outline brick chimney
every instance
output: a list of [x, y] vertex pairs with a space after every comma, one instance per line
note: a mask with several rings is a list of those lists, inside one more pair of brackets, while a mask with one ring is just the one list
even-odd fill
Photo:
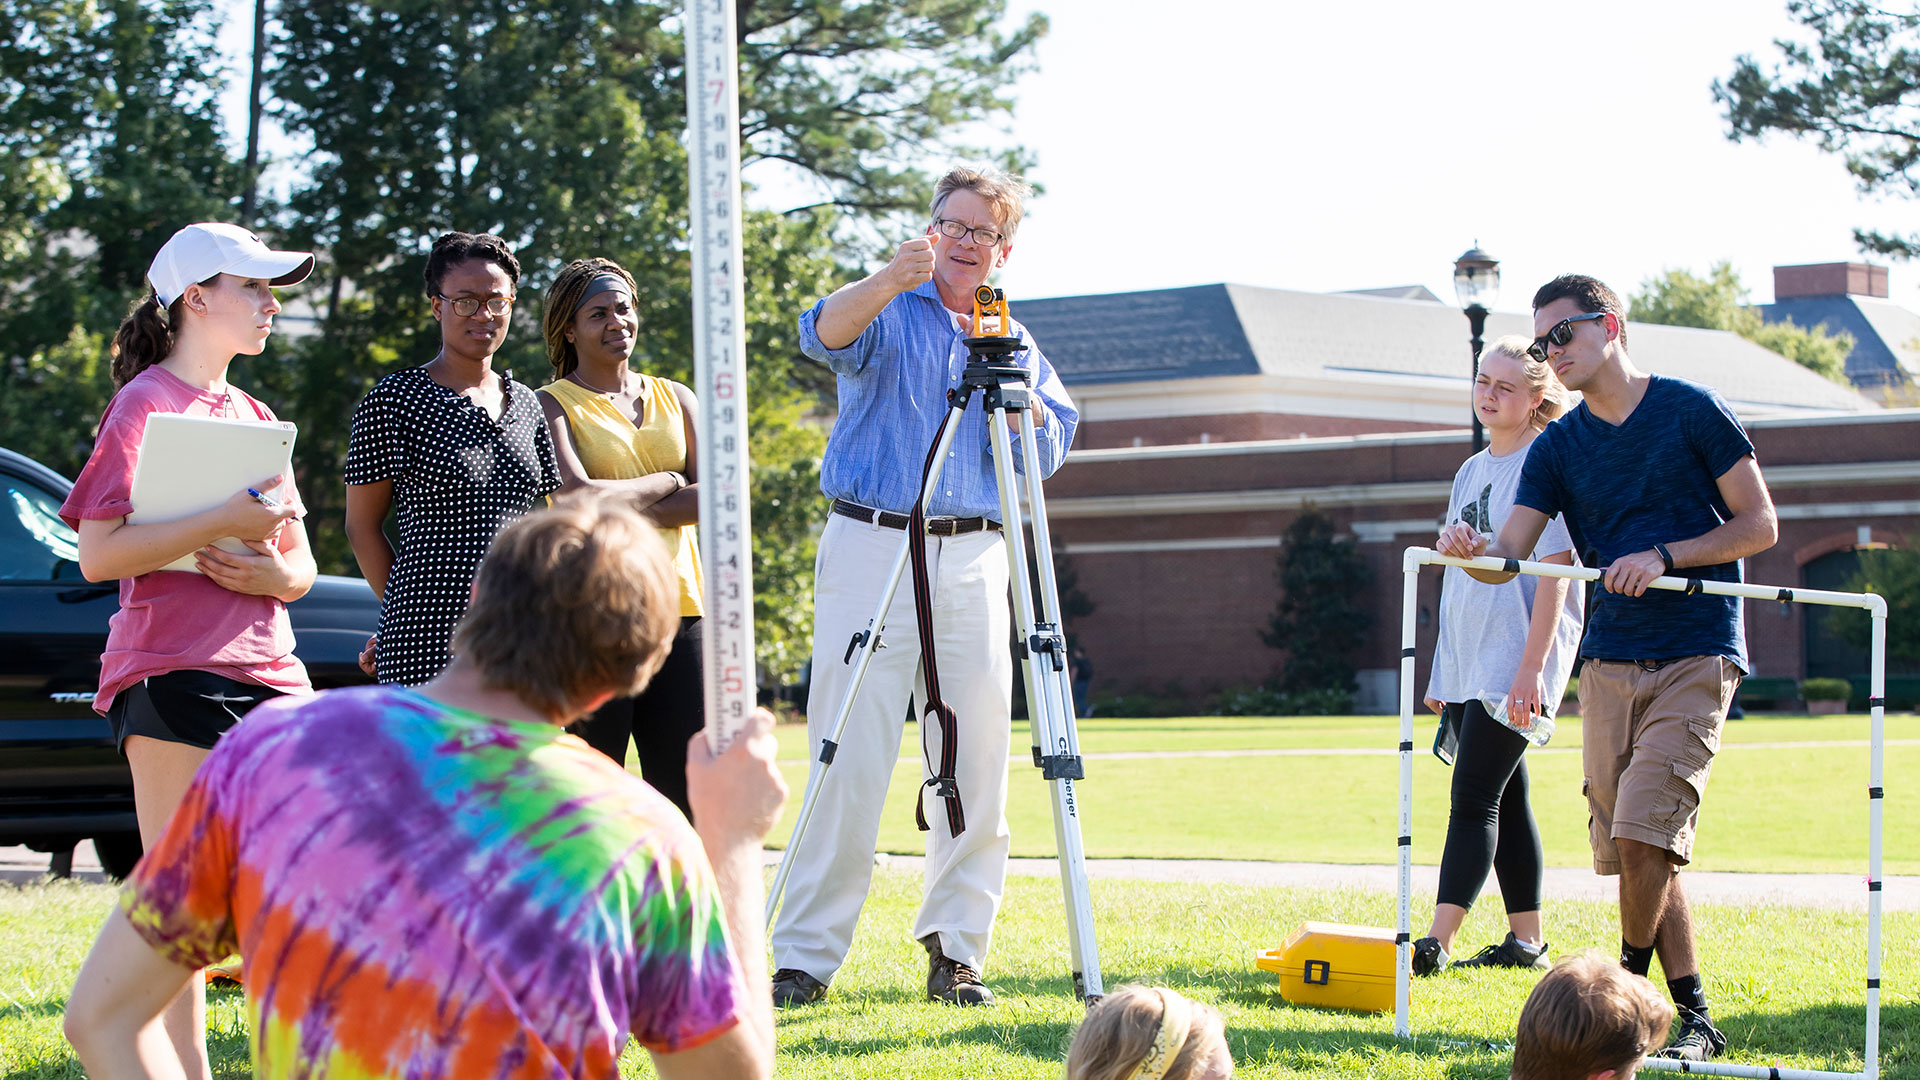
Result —
[[1855, 295], [1880, 298], [1888, 297], [1887, 268], [1870, 264], [1841, 262], [1837, 263], [1774, 266], [1774, 292], [1776, 301], [1802, 297], [1838, 295]]

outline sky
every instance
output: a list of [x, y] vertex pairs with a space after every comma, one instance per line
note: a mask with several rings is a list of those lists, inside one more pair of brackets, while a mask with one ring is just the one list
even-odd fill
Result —
[[[1611, 4], [1374, 2], [1349, 4], [1290, 0], [1010, 0], [1009, 21], [1044, 11], [1052, 26], [1038, 46], [1038, 70], [1019, 81], [1014, 118], [982, 137], [1021, 143], [1038, 160], [1029, 177], [1045, 189], [1032, 203], [1000, 282], [1013, 300], [1230, 282], [1316, 292], [1420, 284], [1452, 303], [1452, 261], [1475, 243], [1502, 262], [1503, 286], [1495, 310], [1526, 311], [1533, 288], [1561, 271], [1595, 274], [1626, 295], [1668, 268], [1704, 273], [1716, 260], [1731, 260], [1757, 303], [1771, 301], [1773, 265], [1863, 259], [1850, 238], [1854, 226], [1920, 230], [1920, 203], [1864, 198], [1838, 158], [1796, 140], [1732, 143], [1710, 85], [1730, 73], [1737, 55], [1777, 56], [1771, 40], [1795, 32], [1782, 0], [1615, 0]], [[235, 62], [231, 131], [244, 132], [244, 54], [250, 43], [250, 0], [223, 0], [231, 11], [222, 40]], [[1920, 272], [1898, 263], [1890, 271], [1892, 299], [1920, 311]]]

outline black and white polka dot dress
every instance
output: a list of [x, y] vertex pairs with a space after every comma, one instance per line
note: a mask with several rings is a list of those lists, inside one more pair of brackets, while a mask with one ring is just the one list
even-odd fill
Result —
[[391, 480], [399, 535], [397, 556], [387, 581], [376, 655], [377, 681], [415, 686], [435, 678], [449, 662], [452, 630], [466, 608], [478, 564], [497, 532], [561, 485], [551, 439], [533, 390], [501, 372], [504, 406], [498, 422], [467, 396], [437, 384], [422, 366], [394, 372], [379, 381], [357, 407], [352, 422], [344, 482], [350, 485]]

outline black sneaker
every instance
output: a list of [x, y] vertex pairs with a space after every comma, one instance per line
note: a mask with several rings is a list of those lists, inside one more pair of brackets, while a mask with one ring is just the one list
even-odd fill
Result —
[[1729, 1044], [1726, 1036], [1715, 1028], [1706, 1012], [1683, 1007], [1677, 1007], [1681, 1022], [1678, 1033], [1671, 1045], [1651, 1056], [1661, 1058], [1688, 1061], [1707, 1061], [1723, 1053]]
[[1544, 942], [1536, 947], [1519, 941], [1513, 933], [1509, 932], [1501, 943], [1486, 947], [1473, 957], [1456, 963], [1455, 968], [1492, 968], [1497, 967], [1546, 970], [1551, 967], [1548, 955], [1549, 946]]
[[796, 969], [780, 969], [774, 973], [772, 980], [772, 999], [775, 1007], [782, 1008], [811, 1003], [823, 999], [827, 992], [827, 986], [803, 971]]
[[1447, 967], [1449, 963], [1449, 955], [1436, 937], [1423, 937], [1414, 941], [1411, 965], [1413, 975], [1422, 977], [1436, 974]]

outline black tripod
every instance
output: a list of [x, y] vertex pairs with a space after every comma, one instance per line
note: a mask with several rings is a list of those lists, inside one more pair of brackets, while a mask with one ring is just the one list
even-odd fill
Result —
[[[1033, 762], [1050, 785], [1076, 995], [1092, 1001], [1103, 995], [1074, 782], [1084, 777], [1073, 706], [1037, 449], [1032, 435], [1021, 440], [1021, 469], [1015, 470], [1009, 416], [1032, 408], [1031, 374], [1011, 358], [1027, 348], [1022, 340], [999, 332], [1010, 325], [1003, 293], [984, 285], [975, 291], [974, 336], [964, 340], [970, 354], [958, 386], [948, 392], [949, 408], [927, 462], [913, 524], [906, 531], [876, 609], [865, 630], [853, 635], [844, 661], [855, 665], [844, 697], [818, 753], [819, 768], [812, 770], [794, 831], [769, 890], [766, 915], [770, 927], [870, 661], [882, 644], [885, 617], [917, 545], [925, 545], [920, 519], [930, 501], [962, 415], [977, 392], [986, 415], [998, 491], [1032, 739]], [[1037, 608], [1028, 573], [1021, 510], [1023, 494], [1030, 510], [1040, 591]], [[935, 795], [948, 796], [950, 782], [936, 776]], [[949, 801], [951, 820], [958, 829], [957, 801]]]

